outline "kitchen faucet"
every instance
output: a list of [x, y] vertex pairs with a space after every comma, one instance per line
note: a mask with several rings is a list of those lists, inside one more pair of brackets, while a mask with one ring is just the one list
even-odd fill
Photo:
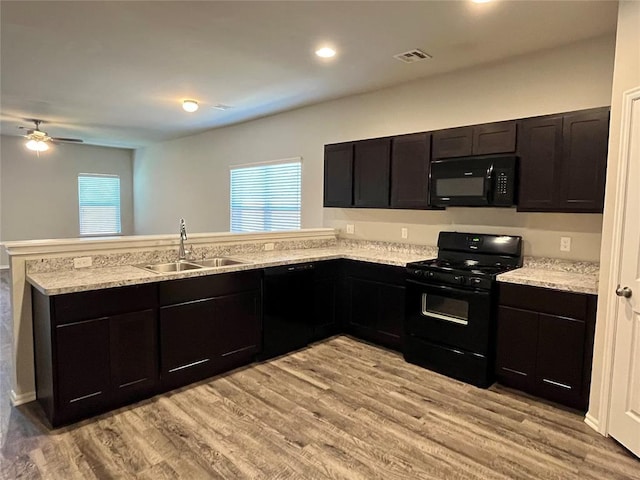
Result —
[[187, 260], [184, 242], [187, 238], [186, 226], [185, 222], [182, 217], [180, 220], [180, 231], [179, 229], [180, 237], [180, 242], [178, 256], [178, 261], [183, 261]]

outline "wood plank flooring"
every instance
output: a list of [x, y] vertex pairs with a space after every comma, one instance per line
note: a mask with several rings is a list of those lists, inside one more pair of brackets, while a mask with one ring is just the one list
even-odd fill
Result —
[[[406, 363], [400, 355], [342, 335], [278, 359], [255, 365], [57, 430], [49, 430], [36, 403], [12, 409], [8, 404], [8, 379], [0, 377], [0, 479], [59, 479], [359, 479], [640, 479], [640, 462], [611, 439], [601, 437], [582, 422], [582, 416], [497, 386], [484, 391]], [[5, 329], [2, 333], [0, 375], [8, 374]]]

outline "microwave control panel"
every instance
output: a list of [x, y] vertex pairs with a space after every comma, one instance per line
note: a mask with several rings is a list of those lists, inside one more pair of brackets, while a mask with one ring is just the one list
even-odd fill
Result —
[[495, 180], [493, 202], [496, 205], [512, 205], [514, 200], [513, 183], [512, 179], [508, 178], [514, 173], [512, 169], [495, 168], [494, 171]]

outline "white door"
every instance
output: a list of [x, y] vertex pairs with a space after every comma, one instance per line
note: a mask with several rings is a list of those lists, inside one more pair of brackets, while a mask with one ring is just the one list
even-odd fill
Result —
[[620, 285], [616, 291], [618, 301], [615, 334], [613, 369], [609, 423], [609, 434], [640, 457], [640, 88], [625, 94], [625, 113], [622, 126], [621, 166], [626, 163], [627, 168], [626, 183], [626, 198], [624, 204], [619, 272], [619, 281]]

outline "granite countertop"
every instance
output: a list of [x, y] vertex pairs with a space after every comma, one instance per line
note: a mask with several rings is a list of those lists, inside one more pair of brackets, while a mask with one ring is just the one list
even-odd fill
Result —
[[70, 270], [27, 274], [27, 281], [45, 295], [55, 295], [131, 285], [202, 276], [305, 262], [338, 259], [348, 259], [404, 267], [406, 263], [435, 257], [435, 248], [431, 257], [420, 252], [401, 252], [385, 250], [337, 246], [339, 247], [271, 251], [255, 253], [246, 253], [229, 256], [231, 258], [247, 262], [242, 264], [169, 273], [155, 273], [133, 266], [119, 266]]
[[[45, 295], [55, 295], [123, 286], [202, 276], [305, 262], [335, 259], [348, 259], [397, 266], [404, 266], [409, 262], [435, 258], [438, 249], [424, 250], [398, 251], [377, 247], [373, 244], [373, 248], [346, 246], [292, 250], [281, 250], [253, 253], [243, 253], [229, 257], [247, 262], [242, 264], [169, 273], [154, 273], [131, 265], [69, 270], [52, 272], [27, 274], [27, 281]], [[535, 286], [580, 293], [597, 294], [598, 282], [598, 271], [597, 264], [585, 262], [569, 262], [551, 259], [525, 258], [524, 267], [498, 276], [498, 282]]]
[[498, 282], [518, 284], [548, 288], [565, 291], [597, 295], [599, 270], [598, 264], [590, 262], [576, 262], [553, 259], [546, 259], [526, 257], [522, 268], [498, 275]]

